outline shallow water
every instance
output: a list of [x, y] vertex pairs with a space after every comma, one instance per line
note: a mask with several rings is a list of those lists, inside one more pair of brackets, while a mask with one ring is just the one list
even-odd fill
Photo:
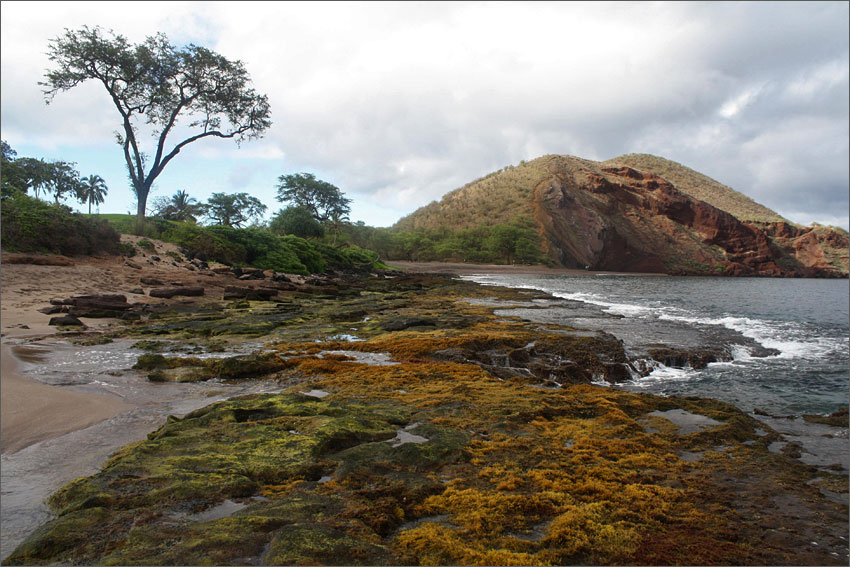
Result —
[[[149, 382], [145, 372], [130, 369], [143, 351], [130, 347], [136, 341], [118, 340], [104, 345], [80, 346], [54, 339], [12, 346], [15, 355], [22, 355], [20, 370], [22, 374], [40, 382], [85, 392], [115, 394], [134, 408], [98, 424], [29, 446], [17, 452], [0, 456], [0, 495], [2, 499], [2, 516], [0, 520], [0, 557], [4, 558], [36, 528], [53, 517], [43, 501], [52, 493], [69, 481], [96, 473], [104, 461], [119, 448], [145, 438], [147, 434], [161, 426], [169, 415], [181, 416], [212, 403], [241, 395], [281, 391], [281, 385], [271, 380], [256, 380], [228, 383], [215, 380], [186, 384]], [[212, 353], [207, 356], [231, 356], [254, 351], [258, 344], [250, 343], [222, 353]]]
[[533, 300], [517, 308], [507, 308], [498, 312], [532, 320], [607, 331], [622, 340], [630, 356], [639, 358], [642, 352], [656, 344], [686, 347], [720, 347], [730, 354], [731, 361], [711, 364], [705, 369], [674, 368], [656, 364], [651, 374], [620, 386], [628, 390], [655, 394], [710, 397], [727, 401], [746, 411], [758, 408], [772, 414], [830, 413], [848, 402], [850, 395], [850, 329], [848, 323], [848, 280], [589, 275], [569, 276], [501, 274], [479, 274], [461, 278], [484, 284], [545, 291], [555, 299]]

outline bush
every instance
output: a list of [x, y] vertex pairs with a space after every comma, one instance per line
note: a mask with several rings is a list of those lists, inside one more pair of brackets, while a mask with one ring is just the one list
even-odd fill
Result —
[[146, 250], [150, 252], [154, 252], [155, 248], [154, 244], [149, 240], [145, 238], [141, 238], [136, 244], [141, 248]]
[[105, 221], [75, 213], [69, 207], [52, 205], [22, 193], [18, 193], [2, 201], [0, 225], [3, 248], [10, 251], [60, 254], [70, 256], [101, 254], [120, 254], [120, 235]]

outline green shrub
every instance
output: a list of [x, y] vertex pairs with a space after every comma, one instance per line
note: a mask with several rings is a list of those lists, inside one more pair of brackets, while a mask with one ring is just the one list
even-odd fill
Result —
[[137, 249], [132, 243], [122, 242], [119, 245], [119, 252], [122, 256], [129, 257], [134, 257], [137, 253]]
[[21, 192], [1, 201], [0, 225], [3, 248], [9, 251], [23, 252], [52, 253], [70, 256], [100, 254], [120, 254], [120, 235], [105, 221], [75, 213], [67, 206], [49, 204]]
[[150, 252], [155, 251], [155, 246], [149, 239], [143, 238], [136, 242], [137, 246]]

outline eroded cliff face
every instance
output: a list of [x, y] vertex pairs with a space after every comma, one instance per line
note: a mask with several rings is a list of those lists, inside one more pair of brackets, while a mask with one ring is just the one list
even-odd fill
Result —
[[743, 276], [846, 277], [848, 272], [848, 241], [846, 233], [822, 227], [799, 227], [785, 223], [758, 223], [742, 222], [732, 215], [704, 202], [687, 196], [663, 177], [626, 166], [606, 167], [597, 162], [566, 156], [549, 156], [540, 160], [549, 173], [533, 190], [533, 210], [552, 259], [566, 267], [631, 272], [658, 272], [676, 274], [706, 274]]

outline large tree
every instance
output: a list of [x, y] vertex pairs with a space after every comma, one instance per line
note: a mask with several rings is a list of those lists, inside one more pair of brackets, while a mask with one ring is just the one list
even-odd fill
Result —
[[283, 175], [279, 177], [277, 200], [297, 206], [306, 208], [316, 220], [322, 223], [346, 221], [350, 212], [350, 200], [335, 186], [327, 182], [316, 179], [312, 173], [296, 173], [298, 174]]
[[244, 193], [229, 194], [223, 193], [213, 193], [205, 205], [205, 215], [215, 224], [238, 228], [243, 224], [261, 217], [265, 212], [267, 207], [254, 197]]
[[[177, 48], [161, 33], [148, 37], [143, 43], [135, 45], [113, 32], [85, 26], [78, 30], [69, 30], [49, 43], [49, 57], [58, 67], [45, 73], [44, 92], [48, 104], [58, 91], [66, 91], [88, 80], [96, 80], [105, 88], [122, 121], [122, 132], [116, 132], [117, 141], [122, 147], [132, 186], [137, 198], [137, 214], [140, 220], [144, 217], [147, 199], [154, 181], [173, 158], [188, 144], [207, 137], [234, 138], [238, 144], [246, 139], [259, 138], [271, 123], [267, 96], [256, 93], [250, 86], [250, 80], [242, 61], [232, 61], [206, 48], [194, 45]], [[143, 152], [139, 139], [140, 121], [151, 130], [155, 142], [152, 153]], [[168, 141], [181, 119], [189, 120], [187, 125], [194, 133], [173, 144]]]

